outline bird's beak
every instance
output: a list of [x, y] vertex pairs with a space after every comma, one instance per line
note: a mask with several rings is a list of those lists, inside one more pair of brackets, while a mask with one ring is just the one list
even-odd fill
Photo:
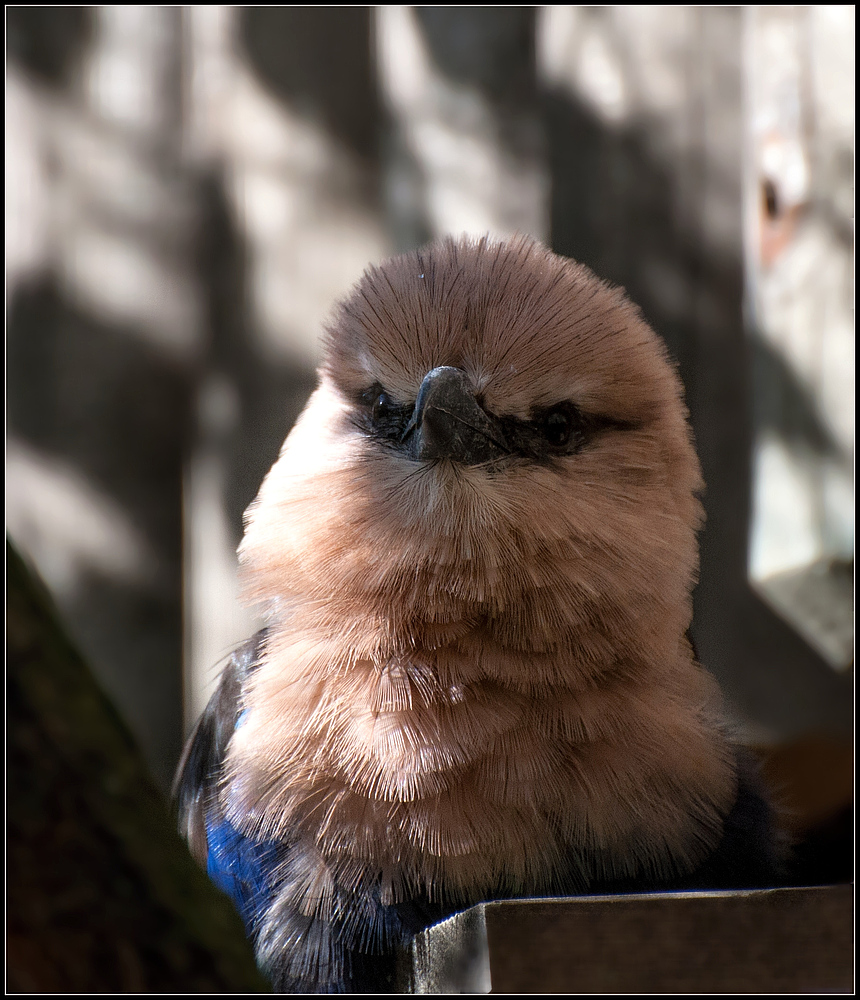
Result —
[[482, 464], [509, 453], [498, 421], [481, 408], [465, 371], [454, 367], [443, 366], [432, 369], [425, 377], [419, 391], [412, 416], [401, 439], [410, 457], [420, 461], [446, 459], [468, 465]]

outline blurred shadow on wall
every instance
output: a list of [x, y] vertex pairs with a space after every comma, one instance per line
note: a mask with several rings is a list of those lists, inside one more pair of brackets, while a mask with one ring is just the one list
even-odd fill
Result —
[[[243, 7], [240, 14], [239, 33], [249, 62], [271, 94], [291, 110], [321, 127], [374, 170], [378, 164], [378, 144], [379, 102], [372, 37], [372, 10], [366, 7]], [[376, 198], [376, 192], [367, 192], [370, 198]]]
[[9, 6], [6, 10], [6, 56], [27, 70], [33, 77], [50, 86], [61, 88], [67, 85], [79, 58], [92, 36], [92, 17], [88, 7], [59, 7], [50, 9], [28, 6]]
[[196, 248], [196, 261], [204, 292], [204, 326], [207, 331], [206, 362], [200, 379], [216, 386], [228, 386], [226, 396], [220, 396], [217, 389], [198, 405], [196, 443], [220, 448], [226, 461], [223, 501], [232, 533], [234, 549], [242, 538], [243, 515], [271, 466], [286, 435], [316, 383], [310, 366], [271, 363], [271, 358], [261, 356], [254, 333], [247, 283], [248, 250], [244, 234], [236, 223], [224, 189], [223, 179], [213, 172], [198, 178], [198, 192], [201, 208], [201, 226]]
[[[179, 746], [181, 523], [178, 503], [187, 420], [188, 368], [178, 356], [161, 348], [149, 329], [97, 310], [73, 292], [58, 249], [55, 210], [60, 179], [75, 211], [87, 212], [87, 154], [62, 160], [56, 143], [39, 144], [58, 122], [72, 133], [77, 127], [74, 87], [94, 36], [94, 14], [90, 8], [11, 7], [6, 11], [9, 67], [19, 94], [23, 86], [37, 115], [28, 122], [43, 181], [19, 172], [10, 197], [39, 200], [35, 210], [48, 218], [43, 244], [9, 279], [7, 320], [8, 524], [52, 583], [74, 634], [94, 666], [100, 680], [127, 717], [161, 785], [168, 783]], [[139, 239], [141, 254], [154, 261], [162, 253], [157, 232], [135, 229], [136, 221], [113, 212], [108, 198], [94, 227], [126, 247]], [[75, 134], [114, 152], [135, 140], [119, 126], [90, 120]], [[92, 276], [95, 283], [111, 283], [110, 272]], [[81, 259], [64, 261], [73, 271]], [[154, 161], [142, 168], [159, 173]], [[20, 150], [10, 150], [13, 163]]]
[[[371, 12], [369, 8], [245, 7], [239, 12], [238, 39], [240, 49], [267, 92], [289, 113], [298, 115], [326, 133], [359, 161], [358, 184], [349, 193], [372, 213], [378, 213], [380, 200], [378, 131], [381, 118], [371, 40]], [[276, 457], [280, 446], [316, 382], [313, 366], [272, 366], [253, 349], [259, 338], [230, 328], [222, 316], [239, 302], [249, 303], [250, 289], [225, 291], [221, 273], [235, 275], [238, 269], [225, 258], [220, 262], [211, 259], [202, 268], [212, 275], [210, 320], [213, 358], [236, 378], [245, 416], [234, 449], [228, 481], [228, 508], [239, 541], [242, 529], [242, 516]], [[242, 238], [234, 223], [231, 236], [231, 212], [222, 187], [210, 180], [206, 185], [207, 215], [215, 238], [203, 240], [205, 247], [223, 245], [225, 254], [230, 254], [229, 246]], [[303, 233], [286, 231], [283, 238], [301, 241]], [[246, 246], [241, 260], [249, 260]], [[323, 312], [334, 303], [322, 303]], [[322, 330], [307, 332], [321, 336]]]
[[13, 528], [55, 584], [62, 576], [61, 604], [76, 638], [91, 659], [103, 684], [126, 714], [158, 779], [167, 785], [179, 750], [181, 523], [178, 501], [187, 413], [187, 375], [144, 341], [76, 307], [50, 276], [18, 291], [11, 302], [8, 323], [7, 415], [10, 437], [28, 450], [19, 462], [20, 445], [10, 443], [9, 477], [20, 477], [10, 488], [33, 485], [25, 511], [11, 498]]
[[357, 184], [350, 194], [393, 233], [393, 249], [407, 250], [430, 241], [434, 236], [426, 208], [426, 180], [422, 166], [410, 150], [380, 93], [379, 64], [374, 10], [368, 7], [242, 7], [238, 27], [243, 52], [260, 82], [285, 110], [324, 131], [354, 165], [353, 174]]
[[492, 107], [499, 131], [498, 140], [510, 156], [522, 156], [522, 137], [517, 127], [523, 115], [534, 111], [538, 96], [536, 54], [536, 12], [534, 7], [415, 7], [415, 18], [423, 34], [427, 49], [440, 72], [452, 83], [479, 93]]
[[399, 249], [405, 250], [442, 235], [461, 235], [504, 237], [523, 231], [545, 241], [548, 232], [546, 158], [537, 82], [535, 41], [536, 9], [516, 7], [404, 7], [394, 6], [376, 8], [380, 79], [390, 123], [385, 162], [385, 189], [388, 219]]
[[[740, 117], [740, 68], [737, 64], [736, 91], [704, 92], [704, 74], [692, 65], [687, 69], [690, 92], [681, 96], [690, 141], [684, 155], [675, 157], [657, 115], [632, 115], [625, 121], [608, 121], [569, 88], [552, 83], [544, 94], [552, 188], [552, 245], [555, 250], [588, 264], [599, 275], [626, 288], [679, 364], [706, 483], [706, 526], [701, 539], [701, 575], [694, 597], [693, 633], [704, 664], [718, 676], [731, 705], [752, 730], [795, 736], [808, 730], [850, 732], [852, 704], [848, 686], [752, 591], [747, 578], [750, 493], [750, 457], [753, 440], [750, 342], [744, 327], [744, 273], [741, 180], [743, 131], [738, 120], [736, 135], [715, 132], [716, 101], [725, 102]], [[776, 357], [765, 358], [779, 392], [789, 399], [806, 446], [823, 455], [834, 446], [804, 386]], [[602, 7], [581, 14], [597, 22], [623, 57], [630, 40], [613, 33], [613, 20]], [[619, 58], [618, 65], [629, 73], [619, 89], [636, 97], [642, 89], [629, 58]], [[708, 58], [739, 61], [740, 37], [736, 49], [714, 50]], [[760, 363], [764, 347], [755, 341]]]

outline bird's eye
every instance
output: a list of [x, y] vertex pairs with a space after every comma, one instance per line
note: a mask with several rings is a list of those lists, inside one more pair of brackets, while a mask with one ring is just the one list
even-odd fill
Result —
[[560, 406], [549, 411], [544, 417], [542, 423], [542, 431], [545, 438], [552, 447], [563, 447], [568, 444], [574, 427], [573, 415], [568, 407]]
[[396, 402], [377, 384], [362, 392], [361, 397], [362, 403], [370, 408], [372, 419], [376, 422], [392, 415], [398, 408]]
[[392, 399], [383, 390], [376, 395], [372, 405], [372, 416], [375, 421], [382, 419], [389, 415], [396, 409], [396, 405]]

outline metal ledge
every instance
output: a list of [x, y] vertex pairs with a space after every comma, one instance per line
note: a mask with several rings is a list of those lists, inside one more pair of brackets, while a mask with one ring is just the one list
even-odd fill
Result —
[[784, 993], [853, 992], [853, 885], [730, 892], [694, 892], [494, 902], [478, 905], [423, 932], [412, 948], [411, 988], [414, 993], [566, 993], [570, 994], [647, 993]]

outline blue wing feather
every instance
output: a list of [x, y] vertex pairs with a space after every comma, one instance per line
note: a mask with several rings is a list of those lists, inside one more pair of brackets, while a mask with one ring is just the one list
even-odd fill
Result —
[[277, 868], [281, 851], [276, 843], [255, 841], [239, 831], [225, 818], [211, 812], [206, 818], [206, 832], [208, 844], [207, 873], [215, 885], [232, 899], [244, 922], [249, 936], [253, 934], [261, 917], [269, 907], [273, 891], [273, 874]]

